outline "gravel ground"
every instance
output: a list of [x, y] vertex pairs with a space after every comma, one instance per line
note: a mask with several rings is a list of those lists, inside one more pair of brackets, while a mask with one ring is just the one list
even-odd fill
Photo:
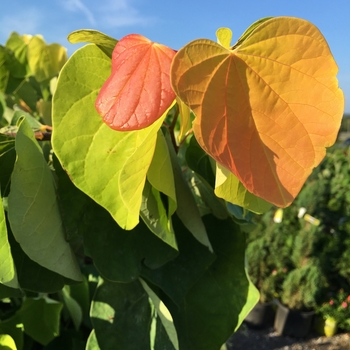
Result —
[[332, 337], [319, 336], [318, 334], [312, 334], [306, 338], [302, 339], [280, 336], [277, 335], [273, 328], [260, 330], [250, 329], [244, 323], [241, 328], [232, 336], [226, 345], [228, 350], [350, 350], [350, 333], [338, 334]]

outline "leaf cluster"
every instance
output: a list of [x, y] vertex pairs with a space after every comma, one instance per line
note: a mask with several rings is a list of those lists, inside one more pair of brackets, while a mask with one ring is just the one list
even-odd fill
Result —
[[[0, 327], [7, 336], [1, 341], [19, 349], [114, 349], [116, 345], [124, 349], [210, 350], [219, 348], [239, 326], [258, 299], [258, 292], [247, 275], [245, 265], [246, 232], [252, 230], [254, 213], [263, 213], [271, 207], [271, 202], [284, 207], [289, 205], [313, 168], [318, 165], [324, 155], [324, 149], [334, 143], [343, 107], [343, 95], [336, 83], [336, 65], [323, 36], [307, 21], [283, 17], [263, 19], [251, 25], [234, 46], [230, 47], [230, 30], [217, 31], [218, 43], [204, 39], [195, 41], [176, 51], [135, 33], [118, 40], [93, 30], [76, 31], [68, 37], [73, 42], [89, 42], [67, 59], [66, 49], [57, 44], [47, 45], [41, 36], [21, 36], [13, 32], [5, 46], [0, 46], [0, 184], [1, 188], [0, 217], [1, 262], [0, 271]], [[272, 273], [271, 284], [276, 291], [283, 278], [282, 274], [296, 257], [291, 252], [293, 239], [286, 241], [283, 235], [273, 239], [277, 226], [268, 224], [266, 235], [255, 243], [267, 264], [259, 267], [255, 275]], [[313, 116], [315, 124], [304, 121], [305, 110], [294, 109], [294, 105], [316, 107]], [[285, 259], [278, 264], [271, 257], [279, 254]], [[290, 226], [297, 225], [291, 206]], [[281, 40], [288, 41], [287, 52], [281, 50]], [[248, 252], [250, 264], [255, 264], [252, 252]], [[304, 45], [308, 50], [295, 49], [295, 45]], [[289, 136], [290, 124], [298, 121]], [[260, 223], [265, 225], [271, 219], [263, 218]], [[311, 250], [310, 246], [301, 244], [303, 250]], [[34, 313], [41, 322], [33, 322]], [[265, 51], [266, 40], [272, 44]]]

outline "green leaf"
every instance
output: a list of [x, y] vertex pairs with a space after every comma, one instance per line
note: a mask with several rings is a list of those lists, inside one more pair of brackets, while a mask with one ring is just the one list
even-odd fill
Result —
[[24, 332], [36, 341], [43, 345], [47, 345], [52, 340], [59, 335], [60, 323], [60, 316], [63, 304], [52, 299], [48, 298], [32, 299], [34, 298], [26, 298], [23, 302], [22, 306], [19, 312], [20, 318], [24, 326]]
[[179, 255], [162, 266], [156, 269], [152, 270], [143, 265], [141, 277], [161, 288], [176, 304], [180, 305], [190, 289], [205, 272], [214, 261], [216, 256], [210, 252], [205, 246], [199, 243], [183, 224], [176, 214], [173, 217], [174, 228], [179, 249]]
[[193, 135], [190, 140], [189, 145], [186, 151], [186, 161], [189, 167], [208, 182], [209, 186], [210, 184], [213, 189], [215, 186], [215, 174], [214, 174], [210, 156], [200, 147], [195, 137]]
[[9, 59], [7, 62], [7, 66], [10, 71], [12, 76], [16, 78], [24, 78], [29, 74], [30, 70], [28, 65], [27, 54], [27, 43], [22, 36], [15, 32], [12, 32], [10, 36], [5, 45], [9, 50], [9, 55], [10, 53]]
[[247, 277], [250, 281], [248, 291], [247, 300], [240, 312], [238, 317], [238, 321], [236, 327], [234, 331], [236, 332], [239, 328], [247, 316], [249, 314], [260, 298], [260, 294], [258, 290], [255, 286], [250, 280], [247, 271], [246, 272]]
[[64, 285], [64, 280], [62, 276], [54, 272], [43, 267], [35, 262], [26, 255], [21, 248], [14, 238], [12, 233], [9, 229], [9, 224], [8, 229], [9, 240], [11, 247], [12, 256], [15, 263], [18, 281], [21, 288], [27, 290], [35, 292], [50, 293], [56, 292], [62, 289]]
[[265, 17], [256, 21], [251, 25], [248, 28], [241, 36], [238, 40], [237, 43], [231, 48], [233, 49], [238, 46], [242, 44], [250, 35], [253, 31], [263, 23], [268, 20], [274, 17]]
[[4, 135], [0, 134], [0, 170], [1, 168], [0, 175], [0, 191], [2, 196], [4, 197], [8, 196], [9, 191], [10, 187], [10, 180], [14, 165], [16, 157], [15, 147], [15, 143], [14, 138]]
[[150, 231], [142, 221], [132, 231], [126, 231], [120, 228], [107, 211], [95, 204], [85, 209], [84, 225], [82, 229], [84, 233], [84, 245], [87, 252], [93, 259], [95, 265], [101, 274], [106, 278], [112, 281], [130, 282], [138, 278], [143, 265], [147, 266], [151, 269], [157, 268], [163, 265], [177, 255], [177, 251], [172, 248], [157, 237]]
[[0, 300], [5, 298], [18, 297], [23, 297], [24, 295], [24, 293], [19, 289], [9, 287], [2, 284], [0, 284]]
[[30, 114], [21, 110], [19, 111], [15, 111], [12, 118], [11, 123], [11, 125], [15, 125], [20, 121], [21, 117], [24, 117], [28, 123], [29, 126], [33, 129], [40, 129], [42, 125], [39, 121]]
[[226, 207], [226, 203], [215, 195], [214, 190], [200, 175], [193, 174], [193, 178], [192, 187], [195, 192], [199, 192], [202, 202], [202, 206], [205, 205], [208, 209], [207, 213], [212, 213], [216, 217], [223, 220], [228, 217], [228, 213]]
[[73, 298], [72, 297], [70, 291], [70, 286], [65, 286], [62, 291], [62, 293], [64, 304], [68, 310], [70, 316], [74, 325], [75, 329], [78, 331], [80, 326], [82, 322], [83, 314], [82, 315], [82, 310], [78, 302]]
[[140, 283], [147, 293], [152, 301], [156, 309], [157, 315], [158, 315], [171, 342], [174, 347], [174, 349], [179, 350], [179, 346], [178, 342], [177, 333], [173, 321], [172, 317], [169, 311], [164, 304], [160, 299], [152, 290], [147, 284], [147, 283], [140, 278]]
[[73, 32], [68, 35], [68, 41], [73, 44], [78, 43], [84, 42], [96, 44], [107, 56], [111, 57], [114, 49], [118, 41], [115, 39], [107, 35], [96, 30], [86, 29], [80, 29], [82, 30], [77, 30]]
[[81, 280], [80, 270], [74, 255], [69, 244], [65, 239], [56, 197], [54, 181], [51, 171], [44, 158], [40, 147], [34, 137], [32, 130], [24, 119], [20, 124], [16, 138], [16, 146], [17, 157], [11, 180], [11, 188], [8, 200], [9, 219], [14, 236], [30, 259], [51, 270], [73, 280]]
[[20, 99], [24, 101], [31, 110], [34, 111], [36, 110], [36, 105], [37, 101], [39, 98], [38, 92], [35, 88], [29, 81], [30, 80], [24, 80], [16, 89], [16, 94]]
[[85, 350], [99, 350], [102, 348], [100, 348], [96, 337], [96, 333], [94, 329], [93, 328], [89, 336], [87, 341]]
[[69, 286], [69, 289], [70, 295], [80, 306], [84, 320], [84, 321], [88, 319], [90, 306], [90, 297], [89, 284], [87, 279], [84, 274], [83, 277], [83, 282]]
[[230, 172], [219, 164], [217, 164], [216, 179], [216, 184], [215, 193], [219, 198], [223, 198], [228, 202], [238, 205], [255, 213], [260, 214], [267, 212], [272, 206], [272, 204], [256, 196], [248, 191], [233, 173]]
[[117, 347], [121, 349], [135, 350], [144, 349], [150, 349], [150, 338], [151, 310], [148, 296], [142, 287], [139, 281], [128, 283], [112, 283], [101, 279], [95, 293], [91, 307], [91, 319], [99, 346], [105, 350], [113, 350]]
[[23, 325], [21, 321], [18, 313], [15, 314], [15, 315], [7, 319], [0, 322], [0, 334], [6, 334], [10, 335], [15, 342], [18, 350], [22, 350], [24, 342]]
[[41, 36], [35, 35], [30, 41], [28, 45], [28, 62], [31, 70], [33, 74], [38, 82], [42, 82], [48, 80], [57, 75], [67, 60], [67, 50], [62, 46], [56, 43], [47, 45], [44, 40]]
[[149, 127], [141, 130], [129, 132], [116, 132], [103, 123], [94, 106], [95, 100], [99, 90], [109, 75], [111, 64], [110, 59], [94, 45], [88, 45], [76, 51], [61, 71], [53, 103], [53, 148], [58, 158], [75, 185], [102, 206], [108, 210], [121, 227], [129, 230], [135, 227], [139, 221], [139, 214], [142, 198], [142, 193], [148, 169], [152, 160], [157, 137], [157, 133], [164, 118], [161, 118]]
[[12, 280], [15, 280], [12, 286], [16, 288], [18, 287], [16, 274], [14, 262], [12, 257], [10, 245], [8, 239], [7, 230], [4, 211], [1, 196], [0, 199], [0, 282], [3, 283], [8, 282]]
[[82, 222], [85, 215], [85, 211], [87, 207], [93, 200], [83, 192], [78, 189], [72, 182], [66, 172], [64, 171], [55, 154], [53, 154], [53, 165], [55, 170], [55, 174], [57, 178], [57, 194], [60, 207], [60, 211], [65, 233], [67, 237], [68, 241], [70, 241], [83, 235]]
[[[0, 46], [0, 92], [5, 92], [8, 82], [10, 72], [9, 71], [6, 65], [6, 63], [8, 59], [8, 53], [6, 49], [6, 48], [1, 45]], [[1, 118], [1, 113], [0, 116]]]
[[193, 235], [197, 240], [208, 248], [212, 252], [212, 247], [207, 235], [206, 230], [201, 218], [199, 210], [196, 204], [195, 200], [189, 187], [184, 178], [173, 146], [171, 140], [169, 133], [167, 131], [165, 138], [167, 142], [171, 160], [173, 169], [175, 183], [177, 203], [177, 213], [179, 217], [183, 222], [186, 227]]
[[0, 334], [0, 350], [17, 350], [17, 348], [14, 340], [10, 335], [6, 334]]
[[140, 211], [140, 215], [143, 220], [149, 229], [157, 236], [172, 247], [177, 250], [177, 246], [175, 236], [172, 225], [171, 216], [167, 212], [166, 208], [164, 208], [164, 204], [162, 200], [160, 192], [158, 191], [146, 181], [143, 193], [142, 203]]
[[202, 276], [198, 279], [185, 296], [180, 307], [168, 302], [166, 304], [172, 314], [179, 337], [180, 349], [197, 349], [206, 350], [219, 349], [240, 324], [249, 311], [258, 300], [258, 294], [255, 289], [252, 293], [251, 287], [244, 268], [245, 252], [245, 234], [229, 219], [223, 221], [209, 215], [202, 218], [205, 224], [217, 258]]
[[158, 132], [156, 145], [152, 161], [148, 170], [147, 177], [148, 180], [152, 186], [169, 197], [169, 205], [168, 209], [169, 217], [175, 212], [176, 208], [176, 195], [174, 178], [172, 164], [167, 144], [163, 133], [160, 129]]

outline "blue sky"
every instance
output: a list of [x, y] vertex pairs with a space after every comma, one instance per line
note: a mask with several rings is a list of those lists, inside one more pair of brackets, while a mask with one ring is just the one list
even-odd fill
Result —
[[167, 0], [37, 0], [15, 0], [7, 1], [3, 0], [0, 9], [0, 44], [4, 44], [11, 31], [16, 31], [22, 34], [42, 34], [48, 43], [57, 42], [68, 48], [69, 55], [78, 47], [68, 43], [66, 37], [72, 31], [84, 28], [96, 29], [118, 39], [130, 33], [139, 33], [154, 41], [164, 44], [177, 50], [190, 41], [199, 38], [206, 38], [215, 40], [215, 31], [220, 27], [228, 27], [232, 29], [235, 41], [244, 31], [251, 24], [258, 19], [268, 16], [292, 16], [307, 19], [319, 28], [328, 42], [339, 68], [338, 78], [340, 87], [344, 90], [346, 101], [346, 112], [350, 114], [350, 27], [349, 23], [350, 15], [350, 0], [344, 0], [223, 0], [208, 1], [184, 0], [171, 1]]

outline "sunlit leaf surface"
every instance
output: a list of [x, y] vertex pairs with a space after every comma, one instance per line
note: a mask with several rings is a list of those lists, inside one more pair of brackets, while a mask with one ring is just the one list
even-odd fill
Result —
[[176, 94], [197, 114], [193, 127], [198, 142], [215, 160], [236, 175], [248, 191], [276, 205], [285, 206], [290, 205], [313, 168], [318, 165], [325, 155], [325, 147], [332, 145], [335, 141], [344, 109], [343, 93], [338, 87], [336, 76], [338, 69], [325, 39], [316, 27], [305, 20], [285, 17], [264, 20], [260, 25], [255, 26], [230, 50], [212, 41], [203, 39], [193, 41], [180, 50], [174, 58], [171, 74], [172, 84]]
[[103, 118], [104, 122], [109, 125], [112, 129], [123, 131], [141, 129], [150, 125], [160, 118], [173, 101], [175, 96], [170, 84], [170, 67], [175, 51], [161, 44], [155, 43], [140, 35], [136, 34], [131, 34], [121, 39], [118, 43], [113, 52], [112, 61], [112, 73], [101, 89], [96, 101], [96, 109]]

